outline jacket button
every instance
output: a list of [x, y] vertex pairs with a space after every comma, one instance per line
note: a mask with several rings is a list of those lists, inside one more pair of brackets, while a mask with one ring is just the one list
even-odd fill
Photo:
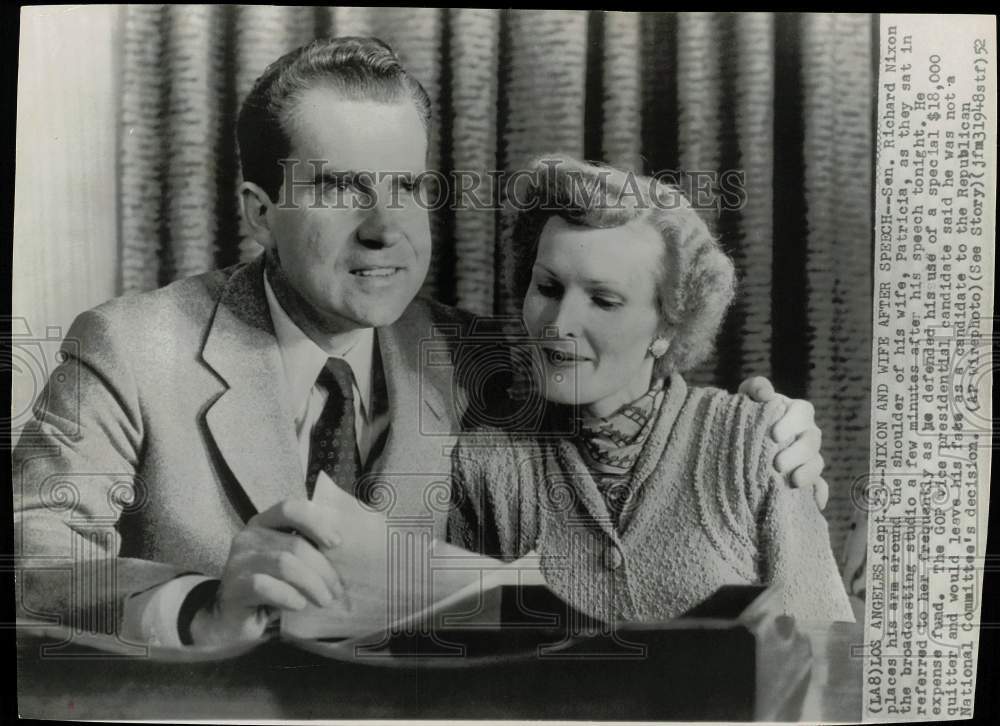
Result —
[[624, 557], [620, 549], [612, 546], [606, 551], [605, 558], [606, 566], [612, 570], [618, 570], [624, 563]]

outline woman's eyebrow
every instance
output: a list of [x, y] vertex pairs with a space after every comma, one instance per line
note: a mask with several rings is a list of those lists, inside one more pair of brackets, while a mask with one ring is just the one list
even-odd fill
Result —
[[627, 285], [617, 283], [613, 281], [605, 279], [589, 278], [582, 280], [584, 285], [590, 288], [600, 288], [618, 294], [622, 294], [619, 290], [627, 289]]
[[609, 295], [624, 300], [628, 299], [628, 295], [624, 292], [616, 288], [606, 284], [601, 285], [589, 286], [587, 289], [594, 295]]
[[[613, 293], [621, 297], [625, 297], [623, 290], [627, 290], [627, 285], [614, 282], [606, 279], [594, 278], [586, 278], [579, 281], [584, 287], [592, 289], [598, 289]], [[542, 263], [536, 261], [532, 268], [537, 269], [555, 279], [560, 279], [558, 274]]]

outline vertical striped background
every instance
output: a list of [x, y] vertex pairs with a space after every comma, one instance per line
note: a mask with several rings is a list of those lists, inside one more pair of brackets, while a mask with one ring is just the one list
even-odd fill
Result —
[[[850, 483], [867, 469], [872, 229], [871, 213], [873, 53], [873, 16], [833, 14], [627, 13], [588, 11], [219, 6], [132, 6], [127, 9], [120, 137], [121, 291], [149, 290], [177, 278], [249, 258], [258, 251], [246, 238], [235, 207], [238, 175], [233, 126], [238, 107], [256, 77], [280, 54], [320, 35], [375, 34], [390, 43], [431, 94], [436, 122], [431, 142], [431, 166], [443, 171], [513, 169], [537, 153], [564, 152], [645, 172], [743, 170], [747, 203], [739, 209], [709, 215], [741, 274], [741, 292], [719, 338], [717, 356], [690, 378], [734, 389], [746, 374], [769, 375], [782, 392], [811, 399], [822, 427], [832, 497], [826, 512], [835, 549], [839, 551], [851, 527]], [[512, 311], [509, 214], [450, 208], [434, 214], [435, 255], [424, 292], [479, 313]]]

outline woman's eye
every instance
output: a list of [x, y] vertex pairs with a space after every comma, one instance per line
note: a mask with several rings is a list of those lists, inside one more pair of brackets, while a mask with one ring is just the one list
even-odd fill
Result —
[[613, 309], [621, 306], [621, 301], [598, 297], [591, 298], [595, 304], [599, 307], [606, 310]]
[[552, 298], [557, 297], [559, 293], [558, 286], [548, 283], [541, 283], [536, 286], [539, 293], [545, 297]]

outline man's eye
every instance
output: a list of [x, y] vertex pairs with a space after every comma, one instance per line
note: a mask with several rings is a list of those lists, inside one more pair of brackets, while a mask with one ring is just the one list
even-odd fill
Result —
[[401, 178], [397, 185], [397, 189], [402, 193], [411, 195], [420, 193], [424, 186], [421, 179], [410, 177], [408, 178]]
[[350, 190], [353, 188], [352, 182], [348, 179], [344, 178], [336, 178], [325, 181], [323, 185], [323, 188], [325, 192], [333, 191], [342, 192]]
[[361, 173], [359, 174], [350, 174], [332, 175], [326, 179], [326, 184], [330, 189], [334, 189], [344, 191], [350, 191], [354, 193], [363, 194], [367, 193], [371, 188], [371, 181], [369, 175]]

